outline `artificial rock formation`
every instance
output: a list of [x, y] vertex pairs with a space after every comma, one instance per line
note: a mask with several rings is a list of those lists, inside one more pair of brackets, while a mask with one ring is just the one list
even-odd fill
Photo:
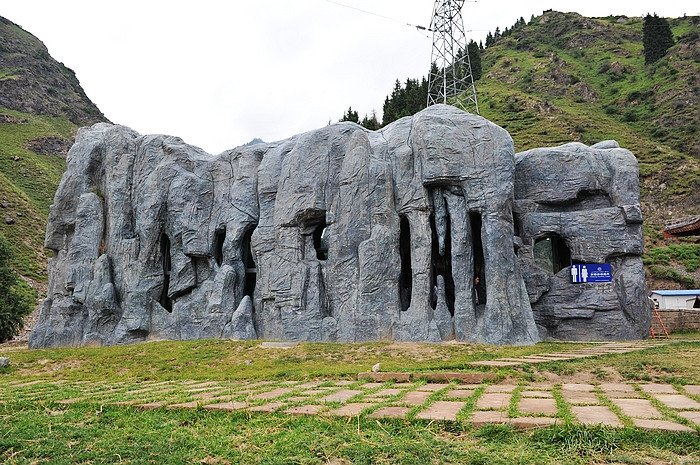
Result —
[[[277, 142], [237, 148], [213, 157], [173, 136], [141, 136], [128, 128], [101, 123], [80, 131], [50, 213], [45, 246], [55, 251], [49, 265], [49, 293], [30, 339], [30, 347], [127, 343], [157, 339], [227, 338], [302, 341], [465, 341], [501, 344], [531, 344], [543, 337], [571, 337], [576, 328], [594, 322], [591, 338], [641, 337], [640, 292], [643, 288], [636, 162], [630, 153], [618, 148], [578, 146], [518, 155], [518, 166], [509, 133], [483, 118], [439, 104], [373, 132], [351, 123], [341, 123]], [[538, 237], [556, 233], [571, 244], [574, 258], [615, 261], [616, 283], [605, 288], [597, 303], [571, 310], [593, 294], [594, 284], [574, 287], [560, 276], [537, 267], [533, 254]], [[565, 167], [578, 153], [601, 164], [581, 173], [578, 186], [548, 202], [552, 182], [565, 181], [568, 171], [553, 171], [548, 182], [526, 178], [547, 172], [547, 164]], [[624, 244], [604, 231], [588, 241], [556, 218], [585, 223], [587, 208], [595, 208], [592, 221], [611, 221], [610, 233], [626, 232]], [[608, 192], [609, 205], [599, 206], [598, 193]], [[611, 332], [604, 326], [613, 321], [625, 328]]]
[[[638, 169], [636, 159], [632, 153], [620, 147], [615, 141], [605, 141], [589, 147], [579, 143], [571, 143], [559, 147], [534, 149], [516, 155], [515, 208], [516, 229], [522, 244], [519, 255], [539, 333], [546, 338], [575, 340], [639, 339], [648, 336], [651, 318], [642, 262], [643, 244], [642, 216], [639, 201]], [[612, 264], [612, 281], [607, 283], [571, 283], [570, 263]]]

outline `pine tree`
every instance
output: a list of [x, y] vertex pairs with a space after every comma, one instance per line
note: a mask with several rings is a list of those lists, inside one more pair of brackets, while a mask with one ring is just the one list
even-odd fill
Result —
[[351, 122], [358, 123], [359, 125], [359, 115], [357, 111], [353, 111], [351, 106], [350, 106], [347, 111], [340, 120], [340, 122], [350, 121]]
[[475, 81], [480, 79], [482, 75], [482, 71], [481, 54], [479, 45], [477, 45], [475, 41], [471, 40], [468, 45], [468, 52], [470, 60], [473, 79]]
[[666, 19], [658, 17], [655, 12], [653, 16], [649, 14], [644, 18], [643, 31], [643, 43], [645, 59], [645, 64], [649, 64], [658, 60], [664, 56], [669, 48], [675, 44], [670, 27]]
[[11, 252], [9, 246], [3, 237], [0, 235], [0, 342], [4, 342], [12, 338], [17, 335], [24, 325], [23, 318], [31, 312], [33, 306], [32, 300], [26, 291], [21, 290], [20, 280], [15, 271], [10, 268]]
[[360, 124], [365, 128], [371, 130], [377, 130], [381, 127], [379, 123], [377, 118], [376, 111], [372, 110], [371, 116], [369, 117], [365, 115]]

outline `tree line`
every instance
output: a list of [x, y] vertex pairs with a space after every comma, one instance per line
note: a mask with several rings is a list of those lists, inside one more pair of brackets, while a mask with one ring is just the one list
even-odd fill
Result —
[[[340, 120], [355, 122], [370, 130], [376, 130], [403, 117], [412, 115], [427, 107], [428, 88], [428, 80], [424, 77], [420, 79], [407, 78], [405, 82], [396, 79], [392, 93], [385, 98], [382, 110], [383, 117], [381, 122], [377, 119], [376, 110], [360, 119], [358, 112], [349, 107]], [[675, 43], [669, 24], [665, 18], [661, 18], [656, 15], [646, 14], [643, 25], [643, 41], [645, 64], [651, 64], [663, 57], [671, 46]], [[528, 24], [522, 16], [510, 28], [506, 27], [502, 33], [497, 26], [494, 33], [488, 32], [485, 43], [477, 43], [471, 39], [467, 47], [474, 81], [478, 81], [482, 76], [482, 69], [481, 56], [485, 49], [494, 45], [502, 38], [506, 37], [536, 20], [533, 14]], [[434, 73], [438, 70], [433, 62], [431, 72]], [[459, 50], [458, 59], [464, 55], [464, 50]]]

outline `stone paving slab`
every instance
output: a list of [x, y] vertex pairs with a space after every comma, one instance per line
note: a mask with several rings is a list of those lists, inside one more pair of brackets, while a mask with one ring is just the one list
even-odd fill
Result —
[[471, 397], [474, 393], [474, 389], [465, 390], [467, 389], [452, 389], [445, 394], [444, 399], [459, 399]]
[[676, 409], [700, 409], [700, 402], [695, 401], [695, 400], [679, 394], [658, 394], [653, 396], [667, 406]]
[[388, 407], [384, 407], [377, 410], [369, 415], [368, 414], [368, 418], [378, 419], [383, 418], [393, 418], [397, 419], [401, 418], [405, 418], [411, 409], [406, 407], [390, 406]]
[[643, 391], [652, 394], [659, 394], [657, 393], [666, 394], [679, 394], [672, 385], [666, 384], [650, 383], [648, 384], [641, 384], [640, 387]]
[[157, 409], [163, 407], [167, 404], [165, 401], [154, 401], [156, 402], [152, 402], [143, 404], [138, 404], [134, 406], [137, 408], [143, 410], [152, 410]]
[[643, 419], [633, 418], [633, 422], [637, 427], [648, 430], [659, 430], [677, 432], [696, 432], [696, 430], [681, 424], [672, 422], [670, 421], [654, 419]]
[[502, 424], [510, 422], [506, 413], [502, 411], [473, 411], [470, 421], [475, 427], [480, 427], [484, 426], [488, 424]]
[[325, 407], [321, 405], [304, 405], [290, 408], [283, 411], [288, 414], [295, 415], [315, 415], [321, 412]]
[[514, 428], [521, 429], [532, 429], [549, 426], [556, 424], [559, 420], [555, 418], [549, 417], [520, 417], [516, 418], [509, 419], [508, 423], [512, 424]]
[[175, 409], [194, 409], [201, 405], [201, 402], [197, 401], [191, 401], [189, 402], [188, 402], [172, 404], [167, 405], [166, 408], [170, 410]]
[[561, 386], [563, 391], [587, 392], [593, 392], [596, 387], [590, 384], [574, 383], [565, 383]]
[[678, 415], [691, 421], [695, 423], [700, 426], [700, 411], [680, 411], [682, 412], [678, 412]]
[[435, 392], [446, 388], [450, 385], [445, 383], [444, 383], [441, 383], [437, 384], [426, 384], [418, 387], [417, 390], [420, 391], [426, 391]]
[[615, 398], [617, 399], [612, 399], [612, 402], [619, 407], [623, 414], [638, 419], [645, 419], [662, 418], [663, 416], [651, 403], [648, 399], [644, 399]]
[[566, 402], [573, 404], [598, 404], [599, 400], [594, 392], [563, 391], [562, 395]]
[[337, 409], [330, 411], [330, 414], [336, 416], [351, 417], [360, 416], [361, 412], [371, 406], [376, 405], [373, 403], [349, 403]]
[[426, 378], [428, 382], [433, 383], [456, 381], [463, 384], [482, 383], [488, 380], [492, 381], [496, 379], [498, 375], [491, 373], [431, 373], [420, 376]]
[[606, 393], [611, 392], [627, 392], [636, 393], [635, 389], [631, 386], [623, 383], [602, 383], [598, 386]]
[[696, 395], [700, 395], [700, 385], [685, 385], [684, 387], [685, 391], [689, 394]]
[[402, 389], [390, 388], [386, 388], [379, 391], [375, 392], [370, 395], [366, 396], [367, 398], [372, 397], [380, 398], [384, 397], [388, 397], [395, 396], [405, 391]]
[[226, 402], [222, 403], [204, 405], [203, 408], [209, 410], [234, 411], [245, 409], [249, 405], [244, 402]]
[[268, 403], [247, 408], [249, 411], [260, 412], [271, 413], [288, 404], [281, 402], [270, 402]]
[[440, 420], [455, 421], [458, 412], [462, 410], [466, 404], [465, 402], [437, 401], [428, 408], [416, 414], [415, 418], [431, 420]]
[[328, 395], [320, 399], [319, 398], [319, 402], [347, 402], [351, 398], [359, 394], [361, 394], [365, 391], [359, 390], [345, 390], [341, 390], [334, 393]]
[[409, 405], [413, 405], [415, 406], [422, 405], [433, 393], [429, 391], [410, 391], [412, 392], [407, 392], [401, 400], [402, 403]]
[[515, 385], [510, 385], [506, 384], [500, 385], [496, 384], [498, 385], [488, 385], [485, 390], [486, 393], [509, 393], [516, 389], [518, 387]]
[[528, 390], [523, 390], [525, 391], [521, 391], [520, 395], [523, 397], [548, 398], [554, 397], [553, 396], [553, 395], [550, 391]]
[[486, 393], [481, 396], [477, 401], [477, 408], [480, 409], [501, 409], [509, 407], [510, 404], [511, 394], [507, 393]]
[[256, 400], [267, 400], [276, 398], [290, 393], [295, 389], [291, 388], [279, 388], [269, 391], [265, 392], [252, 396], [251, 399]]
[[324, 394], [327, 392], [325, 389], [309, 389], [301, 392], [300, 395], [305, 396], [313, 396], [317, 395]]
[[517, 362], [509, 362], [497, 360], [486, 360], [482, 361], [471, 362], [470, 365], [475, 366], [498, 367], [503, 367], [518, 366], [523, 363]]
[[572, 406], [571, 411], [581, 423], [588, 425], [597, 425], [599, 424], [608, 426], [619, 427], [623, 426], [617, 416], [606, 406]]
[[555, 399], [539, 398], [521, 398], [518, 406], [518, 410], [525, 413], [539, 414], [552, 415], [556, 415], [558, 411]]
[[393, 380], [399, 382], [406, 381], [410, 381], [411, 373], [395, 372], [364, 372], [358, 374], [358, 380], [366, 379], [370, 379], [374, 381], [379, 381], [384, 382]]

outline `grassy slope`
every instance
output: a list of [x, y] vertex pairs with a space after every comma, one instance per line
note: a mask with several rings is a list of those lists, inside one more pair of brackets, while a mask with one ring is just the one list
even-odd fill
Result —
[[[511, 133], [518, 151], [576, 141], [591, 144], [613, 138], [637, 155], [639, 161], [642, 204], [646, 222], [647, 246], [651, 254], [645, 258], [651, 278], [659, 278], [658, 284], [672, 286], [700, 286], [700, 268], [696, 262], [693, 268], [674, 260], [661, 263], [653, 258], [666, 254], [668, 245], [658, 233], [669, 219], [700, 213], [700, 154], [698, 150], [698, 104], [700, 64], [697, 54], [699, 19], [695, 17], [671, 20], [672, 30], [679, 41], [659, 63], [645, 66], [642, 51], [642, 20], [628, 19], [620, 23], [618, 17], [593, 19], [553, 11], [487, 48], [482, 58], [484, 76], [477, 84], [481, 115], [499, 124]], [[700, 255], [700, 246], [681, 241], [675, 245], [684, 249], [683, 254]]]
[[10, 225], [0, 222], [0, 233], [7, 238], [15, 253], [14, 267], [23, 275], [39, 281], [47, 281], [46, 269], [47, 252], [43, 247], [43, 239], [49, 207], [65, 167], [65, 159], [59, 156], [39, 155], [25, 148], [28, 142], [37, 138], [53, 136], [71, 140], [78, 128], [66, 118], [60, 117], [37, 116], [10, 110], [0, 107], [0, 114], [8, 115], [14, 118], [14, 123], [0, 123], [0, 203], [8, 204], [9, 208], [0, 210], [0, 216], [14, 219], [17, 223]]
[[[566, 464], [613, 463], [698, 463], [700, 444], [699, 434], [649, 432], [631, 428], [615, 429], [572, 425], [570, 412], [561, 411], [561, 425], [524, 434], [499, 425], [476, 430], [461, 416], [456, 423], [427, 422], [414, 419], [377, 421], [364, 417], [348, 419], [321, 416], [297, 417], [281, 414], [227, 413], [202, 410], [165, 410], [141, 411], [113, 404], [147, 384], [170, 380], [231, 381], [269, 380], [282, 386], [285, 380], [347, 379], [381, 361], [383, 369], [409, 371], [465, 369], [467, 362], [499, 357], [572, 350], [581, 344], [541, 343], [534, 347], [494, 347], [477, 345], [389, 344], [304, 344], [288, 349], [265, 349], [257, 342], [210, 341], [182, 341], [99, 348], [32, 350], [0, 347], [0, 354], [13, 358], [11, 366], [0, 371], [0, 414], [6, 421], [0, 422], [0, 461], [7, 463], [184, 463], [339, 464], [500, 464], [523, 463]], [[678, 385], [700, 384], [700, 368], [695, 362], [700, 354], [699, 334], [685, 334], [695, 342], [672, 341], [669, 346], [569, 362], [555, 362], [518, 368], [490, 369], [510, 383], [548, 381], [553, 383], [588, 382], [664, 382]], [[103, 400], [63, 404], [57, 401], [92, 391], [104, 393]], [[20, 387], [9, 383], [26, 383], [37, 379], [44, 382]]]

